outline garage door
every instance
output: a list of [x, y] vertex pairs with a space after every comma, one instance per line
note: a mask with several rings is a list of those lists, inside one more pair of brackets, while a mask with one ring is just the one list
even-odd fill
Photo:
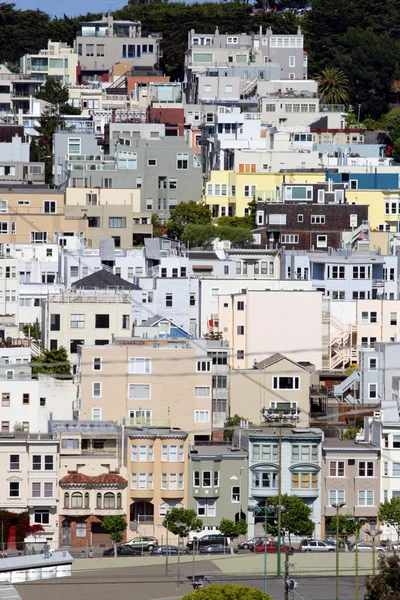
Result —
[[107, 546], [107, 547], [112, 545], [112, 541], [109, 535], [103, 530], [101, 522], [92, 522], [91, 526], [92, 538], [92, 545], [95, 546]]

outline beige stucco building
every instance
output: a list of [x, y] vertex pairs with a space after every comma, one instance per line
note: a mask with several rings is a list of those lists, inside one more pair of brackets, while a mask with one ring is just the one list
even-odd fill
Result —
[[219, 296], [219, 330], [223, 333], [224, 339], [228, 340], [231, 350], [231, 369], [248, 369], [253, 367], [256, 362], [274, 353], [280, 353], [294, 361], [309, 361], [318, 371], [322, 366], [323, 345], [322, 330], [322, 293], [314, 291], [275, 291], [267, 290], [261, 291], [245, 290], [241, 293], [223, 296]]
[[78, 236], [82, 239], [87, 238], [87, 220], [83, 214], [69, 215], [64, 204], [64, 194], [52, 189], [36, 186], [25, 186], [21, 188], [6, 188], [0, 190], [0, 242], [25, 243], [46, 243], [57, 242], [57, 238], [62, 235], [73, 236]]
[[188, 490], [189, 486], [188, 475], [188, 434], [175, 428], [148, 428], [144, 427], [139, 429], [126, 428], [127, 444], [127, 459], [129, 487], [130, 521], [130, 528], [138, 531], [143, 535], [154, 535], [160, 543], [166, 532], [162, 524], [165, 517], [170, 509], [177, 506], [187, 506]]
[[115, 343], [98, 346], [83, 346], [78, 349], [79, 405], [80, 419], [109, 419], [132, 426], [150, 426], [177, 427], [187, 432], [191, 440], [210, 440], [212, 421], [212, 384], [211, 361], [204, 350], [186, 340], [151, 339], [130, 338], [120, 339], [116, 338]]
[[[331, 532], [329, 528], [329, 521], [336, 514], [336, 510], [331, 504], [344, 503], [344, 506], [339, 510], [341, 514], [351, 515], [357, 518], [376, 519], [380, 502], [380, 448], [368, 443], [326, 438], [323, 443], [321, 480], [322, 490], [321, 500], [322, 504], [322, 517], [321, 521], [322, 538]], [[368, 522], [360, 531], [361, 538], [371, 541], [365, 533], [369, 528]]]
[[248, 369], [231, 369], [230, 374], [230, 415], [237, 414], [255, 424], [264, 423], [264, 419], [261, 413], [262, 408], [276, 412], [298, 409], [300, 418], [299, 425], [304, 427], [309, 425], [310, 402], [309, 397], [310, 386], [313, 375], [309, 369], [279, 354], [275, 354], [262, 361], [258, 361], [256, 368]]

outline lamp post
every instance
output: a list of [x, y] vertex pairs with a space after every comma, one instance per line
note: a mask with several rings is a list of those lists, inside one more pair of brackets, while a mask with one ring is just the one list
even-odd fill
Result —
[[356, 579], [355, 583], [356, 585], [355, 596], [355, 600], [359, 600], [359, 570], [358, 557], [359, 559], [358, 552], [359, 534], [362, 527], [368, 519], [361, 517], [359, 518], [353, 518], [355, 524], [356, 532], [355, 558], [355, 563]]
[[180, 588], [180, 544], [181, 534], [180, 530], [186, 527], [186, 523], [181, 522], [176, 523], [176, 524], [179, 530], [178, 535], [178, 557], [177, 578], [177, 590], [181, 589]]
[[244, 467], [241, 467], [240, 469], [239, 482], [239, 521], [242, 517], [242, 473], [244, 469]]
[[336, 600], [339, 600], [339, 510], [346, 504], [343, 502], [341, 503], [332, 503], [332, 507], [336, 509]]
[[264, 517], [264, 593], [267, 593], [267, 532], [268, 516], [272, 514], [276, 514], [277, 509], [283, 509], [279, 506], [268, 506], [266, 505], [257, 507], [249, 506], [248, 509], [249, 511], [254, 513], [254, 515], [259, 515]]
[[168, 576], [168, 530], [169, 532], [168, 527], [169, 523], [168, 522], [169, 511], [167, 510], [166, 514], [166, 518], [165, 518], [167, 526], [166, 529], [166, 551], [165, 570], [165, 575]]
[[372, 539], [372, 562], [373, 560], [372, 569], [372, 575], [375, 576], [376, 572], [376, 537], [382, 534], [382, 530], [378, 529], [375, 529], [376, 525], [376, 520], [372, 518], [369, 522], [369, 528], [366, 532]]

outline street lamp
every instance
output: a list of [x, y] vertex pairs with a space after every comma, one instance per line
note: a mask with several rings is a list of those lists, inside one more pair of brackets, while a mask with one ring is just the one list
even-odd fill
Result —
[[374, 577], [376, 573], [376, 545], [375, 541], [376, 537], [383, 533], [381, 529], [375, 529], [377, 523], [375, 519], [371, 519], [369, 522], [369, 528], [366, 532], [372, 539], [372, 559], [373, 563], [372, 568], [372, 573]]
[[[276, 514], [276, 509], [283, 509], [279, 506], [268, 506], [248, 506], [248, 511], [252, 512], [256, 515], [264, 516], [264, 593], [267, 593], [267, 526], [268, 516], [272, 514]], [[278, 550], [279, 553], [279, 547]]]
[[355, 524], [356, 532], [355, 558], [356, 584], [355, 596], [355, 600], [359, 600], [359, 575], [358, 552], [359, 534], [362, 527], [368, 519], [361, 517], [357, 519], [356, 518], [352, 518]]
[[339, 503], [332, 503], [332, 507], [336, 509], [336, 600], [339, 600], [339, 510], [346, 504], [343, 502]]
[[186, 527], [186, 524], [182, 522], [175, 523], [179, 530], [178, 535], [178, 557], [177, 578], [177, 588], [179, 591], [180, 587], [180, 543], [181, 535], [180, 531], [181, 529]]
[[166, 523], [166, 551], [165, 570], [165, 575], [168, 576], [168, 530], [168, 524], [169, 526], [168, 520], [169, 512], [167, 508], [167, 510], [165, 519]]

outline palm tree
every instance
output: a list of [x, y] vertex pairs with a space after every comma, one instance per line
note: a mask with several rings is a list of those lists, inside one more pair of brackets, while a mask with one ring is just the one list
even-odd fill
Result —
[[347, 77], [341, 70], [336, 67], [328, 67], [323, 70], [317, 79], [319, 83], [318, 89], [322, 97], [323, 102], [327, 104], [347, 104], [349, 100], [349, 82]]

